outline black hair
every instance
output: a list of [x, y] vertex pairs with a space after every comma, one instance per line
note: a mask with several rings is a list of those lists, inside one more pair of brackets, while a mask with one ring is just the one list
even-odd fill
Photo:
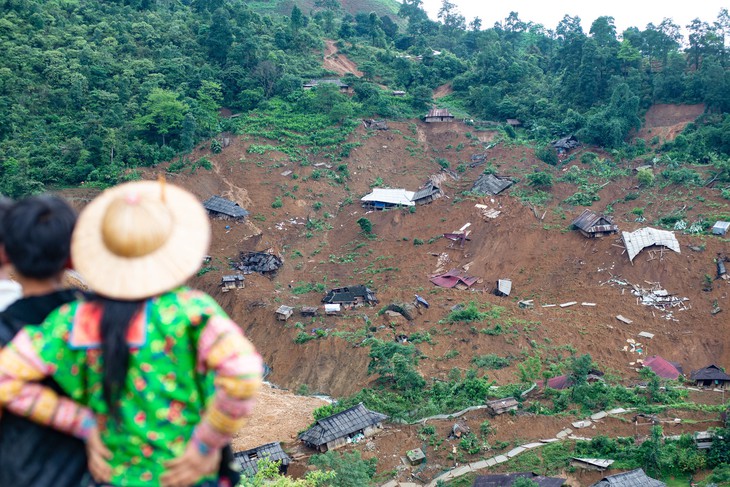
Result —
[[[12, 206], [13, 202], [11, 199], [0, 196], [0, 223], [1, 223], [4, 216], [7, 212]], [[0, 224], [0, 245], [4, 244], [4, 234], [2, 225]]]
[[110, 419], [119, 419], [119, 401], [125, 386], [129, 365], [129, 348], [127, 340], [128, 331], [134, 318], [142, 309], [144, 301], [124, 301], [107, 298], [97, 295], [90, 299], [102, 308], [102, 316], [100, 325], [101, 343], [102, 374], [103, 398], [108, 407]]
[[73, 209], [61, 198], [49, 195], [29, 197], [16, 202], [3, 217], [0, 226], [3, 230], [5, 248], [8, 258], [17, 272], [24, 277], [39, 279], [47, 279], [60, 273], [68, 262], [70, 255], [71, 235], [76, 222], [76, 215]]

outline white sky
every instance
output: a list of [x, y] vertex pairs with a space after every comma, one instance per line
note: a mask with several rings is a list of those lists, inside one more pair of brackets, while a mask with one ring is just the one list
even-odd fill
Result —
[[[654, 0], [519, 0], [502, 1], [478, 0], [451, 0], [466, 19], [468, 25], [477, 15], [482, 21], [482, 29], [492, 27], [494, 23], [505, 19], [511, 11], [517, 12], [521, 20], [541, 24], [549, 29], [554, 29], [565, 14], [580, 17], [584, 31], [588, 33], [591, 23], [600, 16], [613, 16], [618, 34], [629, 27], [635, 26], [642, 30], [650, 22], [657, 25], [666, 17], [670, 18], [685, 31], [684, 27], [696, 18], [709, 23], [714, 22], [721, 8], [730, 8], [730, 0], [664, 0], [660, 1]], [[438, 12], [442, 4], [442, 0], [423, 0], [423, 6], [430, 18], [436, 20]]]

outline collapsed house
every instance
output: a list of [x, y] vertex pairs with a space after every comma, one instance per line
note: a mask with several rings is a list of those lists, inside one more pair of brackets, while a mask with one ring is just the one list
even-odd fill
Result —
[[571, 135], [552, 142], [552, 147], [555, 148], [558, 154], [563, 154], [568, 152], [571, 150], [580, 146], [580, 143], [574, 135]]
[[478, 277], [469, 276], [465, 273], [457, 269], [453, 269], [445, 273], [430, 278], [430, 282], [440, 287], [449, 288], [466, 289], [470, 287], [478, 281]]
[[333, 289], [332, 288], [322, 300], [323, 303], [328, 304], [335, 304], [348, 305], [352, 306], [366, 304], [374, 304], [378, 303], [375, 292], [363, 285], [357, 285], [353, 286]]
[[454, 119], [454, 115], [451, 114], [448, 109], [432, 108], [428, 113], [423, 119], [425, 123], [442, 122], [452, 122]]
[[378, 188], [374, 188], [371, 193], [361, 198], [362, 206], [366, 208], [380, 210], [394, 207], [405, 206], [414, 206], [413, 198], [416, 193], [402, 189]]
[[475, 182], [471, 190], [472, 193], [484, 195], [491, 195], [495, 196], [511, 186], [513, 183], [512, 179], [491, 174], [482, 174]]
[[722, 389], [730, 387], [730, 375], [726, 374], [721, 368], [714, 364], [708, 366], [693, 372], [690, 376], [690, 379], [699, 387], [712, 387]]
[[593, 238], [606, 236], [617, 233], [619, 229], [617, 225], [614, 224], [612, 218], [603, 214], [597, 214], [591, 210], [585, 209], [582, 214], [577, 217], [572, 223], [573, 227], [586, 237]]
[[252, 477], [258, 472], [258, 461], [264, 459], [273, 462], [279, 462], [279, 473], [286, 475], [291, 459], [284, 451], [279, 442], [274, 442], [255, 447], [255, 448], [234, 453], [234, 457], [238, 462], [241, 467], [243, 473]]
[[226, 275], [222, 276], [220, 285], [224, 293], [231, 291], [229, 290], [241, 289], [245, 287], [244, 283], [245, 279], [244, 275], [240, 274], [234, 274], [232, 275]]
[[519, 473], [495, 474], [477, 476], [472, 487], [511, 487], [517, 479], [522, 478], [529, 479], [539, 487], [562, 487], [565, 483], [567, 479], [552, 477], [546, 477], [530, 472], [523, 472]]
[[625, 472], [610, 476], [604, 478], [598, 482], [591, 485], [591, 487], [666, 487], [665, 483], [654, 479], [646, 475], [643, 469], [639, 468], [631, 471]]
[[217, 195], [215, 195], [204, 201], [203, 206], [207, 211], [210, 216], [222, 219], [243, 219], [250, 214], [249, 212], [234, 202]]
[[417, 191], [416, 191], [412, 197], [412, 202], [417, 205], [421, 205], [429, 203], [441, 197], [443, 193], [439, 186], [430, 179]]
[[235, 264], [236, 268], [245, 274], [260, 273], [264, 275], [272, 275], [276, 273], [283, 263], [281, 258], [272, 253], [266, 252], [241, 252], [239, 258], [239, 262]]
[[382, 429], [382, 422], [387, 419], [386, 415], [369, 410], [361, 403], [346, 410], [316, 421], [315, 425], [299, 435], [299, 439], [307, 446], [323, 453], [343, 446], [354, 441], [371, 436]]
[[678, 367], [671, 362], [658, 355], [647, 357], [643, 362], [643, 366], [651, 369], [655, 374], [664, 379], [675, 380], [679, 378], [680, 374]]
[[310, 317], [314, 317], [318, 315], [318, 308], [316, 307], [307, 306], [303, 306], [300, 311], [301, 316]]
[[[554, 377], [547, 380], [546, 386], [553, 389], [562, 390], [572, 387], [574, 382], [572, 377], [566, 374]], [[586, 381], [588, 383], [602, 382], [604, 381], [603, 377], [604, 373], [596, 369], [592, 369], [587, 376]]]
[[653, 246], [662, 246], [681, 254], [680, 246], [673, 232], [669, 231], [655, 229], [650, 227], [645, 227], [632, 232], [622, 232], [622, 238], [629, 258], [631, 262], [643, 249]]

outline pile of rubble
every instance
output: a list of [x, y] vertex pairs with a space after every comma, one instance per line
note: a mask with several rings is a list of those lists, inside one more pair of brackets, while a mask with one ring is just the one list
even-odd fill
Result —
[[283, 262], [281, 258], [270, 252], [241, 252], [239, 258], [239, 262], [235, 264], [235, 268], [241, 271], [245, 274], [260, 273], [266, 275], [272, 275], [282, 266]]
[[674, 316], [673, 312], [691, 309], [691, 305], [688, 304], [689, 298], [677, 296], [662, 288], [660, 283], [644, 281], [649, 287], [647, 288], [629, 282], [616, 277], [612, 277], [606, 281], [601, 283], [601, 285], [607, 284], [613, 286], [622, 287], [622, 295], [627, 287], [633, 295], [637, 297], [637, 304], [641, 304], [646, 306], [650, 306], [663, 313], [662, 317], [668, 320], [679, 321]]

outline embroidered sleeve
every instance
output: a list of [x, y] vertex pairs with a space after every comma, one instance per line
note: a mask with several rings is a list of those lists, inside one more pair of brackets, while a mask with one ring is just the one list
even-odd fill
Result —
[[79, 405], [70, 399], [58, 396], [52, 389], [34, 382], [53, 374], [55, 367], [44, 362], [35, 349], [27, 330], [23, 329], [9, 345], [0, 352], [0, 404], [15, 414], [85, 440], [96, 423], [93, 413], [87, 408]]
[[244, 425], [253, 408], [255, 395], [262, 383], [262, 360], [249, 340], [244, 337], [239, 327], [231, 320], [224, 316], [214, 315], [206, 322], [198, 340], [198, 363], [206, 369], [215, 372], [215, 394], [207, 409], [202, 422], [197, 426], [193, 434], [193, 439], [202, 451], [225, 446], [236, 432]]

